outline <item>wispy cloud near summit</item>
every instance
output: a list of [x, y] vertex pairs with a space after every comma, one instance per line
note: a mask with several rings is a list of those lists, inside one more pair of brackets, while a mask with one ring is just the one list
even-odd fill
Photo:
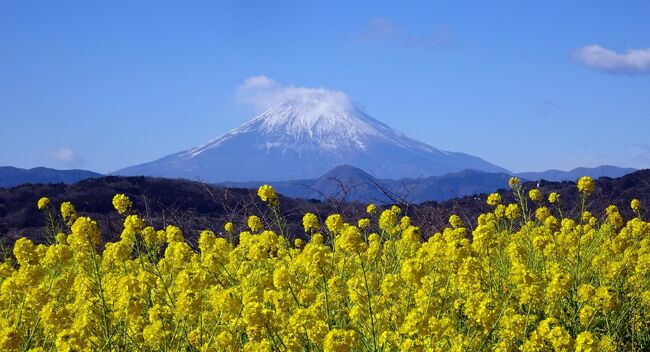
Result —
[[262, 75], [249, 77], [240, 85], [236, 88], [236, 96], [239, 101], [253, 106], [260, 111], [291, 101], [303, 101], [307, 100], [316, 101], [323, 103], [335, 104], [339, 106], [346, 107], [352, 104], [350, 98], [344, 93], [339, 91], [321, 88], [298, 87], [291, 85], [283, 85], [274, 80]]
[[85, 164], [85, 160], [81, 157], [74, 151], [71, 149], [66, 147], [62, 147], [51, 151], [47, 153], [47, 157], [59, 167], [77, 167], [81, 166]]
[[594, 70], [610, 74], [633, 75], [641, 75], [650, 74], [650, 48], [638, 49], [631, 49], [622, 54], [595, 44], [576, 49], [572, 55], [574, 60]]

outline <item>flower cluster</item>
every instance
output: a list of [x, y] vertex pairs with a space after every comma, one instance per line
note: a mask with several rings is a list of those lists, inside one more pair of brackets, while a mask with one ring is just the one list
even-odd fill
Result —
[[577, 187], [579, 191], [580, 192], [584, 194], [588, 194], [592, 193], [595, 189], [595, 184], [592, 178], [588, 176], [583, 176], [578, 180]]
[[258, 195], [262, 201], [266, 202], [273, 205], [277, 205], [278, 201], [278, 195], [274, 189], [269, 185], [264, 185], [258, 188]]
[[493, 206], [495, 206], [501, 203], [502, 199], [500, 195], [497, 193], [493, 193], [489, 195], [486, 202], [490, 205]]
[[50, 203], [50, 199], [46, 197], [43, 197], [39, 199], [37, 203], [37, 206], [39, 210], [43, 210], [49, 207]]
[[130, 198], [123, 194], [116, 194], [113, 198], [112, 203], [114, 207], [117, 211], [119, 214], [123, 214], [130, 210], [132, 206], [132, 202]]
[[[504, 204], [497, 194], [488, 198], [494, 210], [478, 216], [476, 228], [468, 228], [459, 216], [451, 215], [448, 228], [433, 234], [423, 234], [397, 206], [382, 209], [371, 204], [363, 219], [349, 219], [334, 213], [321, 222], [315, 213], [303, 215], [304, 234], [287, 235], [281, 218], [267, 225], [258, 215], [247, 216], [248, 229], [232, 239], [234, 224], [225, 223], [226, 235], [204, 230], [191, 245], [179, 227], [153, 228], [132, 211], [125, 215], [119, 241], [102, 243], [98, 223], [77, 213], [71, 203], [61, 205], [61, 218], [68, 230], [55, 235], [56, 242], [43, 246], [23, 237], [15, 242], [12, 258], [0, 263], [0, 351], [84, 351], [88, 350], [193, 351], [610, 351], [650, 349], [650, 224], [637, 217], [624, 222], [614, 206], [601, 221], [585, 211], [578, 219], [563, 217], [556, 207], [545, 207], [540, 190], [527, 195], [518, 192], [517, 203]], [[257, 194], [277, 211], [277, 193], [265, 185]], [[120, 194], [113, 201], [118, 212], [127, 213], [132, 201]], [[586, 197], [594, 188], [585, 180], [578, 189]], [[511, 182], [514, 189], [522, 190], [517, 178]], [[557, 203], [558, 195], [549, 195], [549, 203]]]

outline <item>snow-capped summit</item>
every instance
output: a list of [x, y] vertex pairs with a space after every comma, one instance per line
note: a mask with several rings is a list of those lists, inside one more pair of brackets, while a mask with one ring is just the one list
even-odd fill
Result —
[[342, 93], [313, 89], [307, 93], [296, 95], [279, 103], [241, 126], [203, 145], [147, 163], [126, 168], [116, 173], [123, 175], [143, 175], [200, 179], [209, 182], [236, 181], [275, 181], [314, 178], [338, 165], [349, 164], [371, 173], [380, 178], [398, 178], [440, 175], [465, 169], [499, 172], [507, 171], [476, 157], [461, 153], [443, 151], [408, 137], [384, 124], [360, 110]]
[[302, 96], [298, 99], [284, 102], [268, 110], [236, 129], [203, 145], [192, 149], [187, 152], [190, 156], [195, 156], [219, 145], [232, 137], [253, 131], [257, 131], [264, 136], [266, 149], [274, 148], [291, 149], [301, 153], [317, 153], [341, 151], [351, 148], [364, 150], [371, 141], [376, 138], [413, 148], [419, 148], [429, 151], [436, 150], [427, 145], [408, 138], [368, 115], [342, 97], [336, 100], [329, 94], [314, 94], [307, 96]]

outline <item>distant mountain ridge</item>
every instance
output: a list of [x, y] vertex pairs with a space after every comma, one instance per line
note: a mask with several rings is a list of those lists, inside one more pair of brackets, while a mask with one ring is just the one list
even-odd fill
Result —
[[607, 165], [590, 168], [582, 167], [575, 168], [569, 171], [554, 170], [549, 170], [541, 172], [526, 172], [515, 174], [523, 179], [534, 180], [543, 180], [559, 182], [562, 181], [574, 181], [583, 176], [589, 176], [593, 178], [605, 177], [616, 178], [635, 172], [638, 169], [630, 168], [624, 168]]
[[[282, 194], [288, 197], [307, 199], [336, 199], [350, 201], [388, 203], [407, 201], [413, 203], [429, 201], [441, 201], [481, 193], [489, 193], [501, 188], [507, 188], [507, 181], [511, 175], [504, 173], [492, 173], [473, 170], [465, 170], [446, 174], [442, 176], [433, 176], [420, 178], [388, 179], [377, 178], [369, 173], [349, 165], [339, 165], [316, 178], [299, 180], [271, 182], [267, 181], [233, 182], [222, 182], [217, 185], [241, 188], [256, 188], [263, 184], [270, 183]], [[28, 170], [12, 167], [0, 167], [0, 188], [6, 188], [28, 183], [62, 183], [71, 184], [85, 179], [103, 177], [99, 173], [83, 170], [58, 170], [40, 167]], [[570, 171], [551, 170], [543, 172], [520, 173], [516, 175], [525, 180], [537, 181], [542, 179], [556, 182], [577, 180], [581, 176], [587, 175], [596, 178], [604, 176], [615, 178], [637, 171], [633, 169], [608, 166], [593, 168], [577, 168]]]
[[[324, 200], [330, 198], [348, 201], [388, 203], [402, 202], [419, 203], [429, 201], [442, 201], [465, 196], [483, 193], [490, 193], [502, 188], [507, 188], [509, 178], [513, 175], [505, 173], [492, 173], [473, 170], [466, 170], [451, 173], [441, 176], [433, 176], [422, 178], [407, 178], [398, 180], [377, 178], [362, 170], [349, 165], [342, 165], [332, 169], [318, 178], [279, 182], [265, 182], [261, 181], [245, 182], [228, 182], [218, 183], [219, 186], [242, 188], [256, 188], [263, 184], [269, 183], [280, 193], [288, 197], [296, 198]], [[567, 172], [563, 171], [551, 170], [548, 174], [544, 172], [534, 173], [522, 173], [515, 175], [525, 180], [534, 181], [541, 179], [557, 182], [566, 181], [574, 181], [584, 175], [596, 178], [604, 176], [614, 178], [631, 173], [637, 170], [607, 166], [594, 168], [578, 168]], [[553, 177], [552, 181], [544, 177]], [[539, 177], [525, 177], [530, 175]]]
[[[345, 201], [388, 203], [394, 203], [405, 202], [418, 203], [426, 201], [441, 201], [457, 197], [481, 193], [488, 193], [507, 186], [510, 175], [503, 173], [490, 173], [473, 170], [465, 170], [440, 176], [432, 176], [420, 179], [403, 179], [399, 180], [385, 179], [379, 179], [357, 168], [347, 165], [342, 165], [331, 170], [316, 179], [276, 182], [269, 182], [280, 194], [293, 198], [314, 199], [322, 200], [330, 198]], [[217, 184], [221, 186], [240, 188], [256, 188], [266, 182], [226, 182]]]
[[0, 187], [7, 188], [29, 183], [37, 183], [41, 184], [56, 183], [63, 183], [68, 184], [75, 183], [84, 179], [101, 177], [105, 175], [90, 171], [77, 169], [67, 170], [60, 170], [42, 167], [37, 167], [30, 169], [26, 169], [8, 166], [0, 166]]
[[338, 165], [348, 164], [374, 174], [381, 178], [399, 179], [407, 177], [424, 177], [469, 169], [491, 172], [509, 172], [476, 156], [441, 150], [411, 138], [368, 115], [345, 98], [329, 92], [316, 91], [307, 95], [282, 102], [235, 129], [201, 146], [167, 156], [151, 162], [118, 170], [115, 175], [134, 176], [178, 177], [193, 180], [199, 179], [208, 182], [251, 181], [255, 180], [280, 181], [317, 178]]

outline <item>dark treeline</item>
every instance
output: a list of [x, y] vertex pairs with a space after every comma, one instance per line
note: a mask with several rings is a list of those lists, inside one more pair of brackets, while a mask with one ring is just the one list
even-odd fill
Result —
[[[223, 188], [193, 181], [143, 177], [123, 177], [110, 176], [85, 180], [71, 185], [59, 184], [28, 184], [6, 189], [0, 189], [0, 234], [5, 245], [9, 245], [19, 237], [26, 236], [37, 242], [45, 241], [43, 228], [45, 224], [43, 212], [37, 209], [36, 203], [40, 197], [50, 197], [52, 209], [57, 212], [62, 201], [72, 201], [80, 215], [89, 216], [98, 222], [101, 227], [104, 241], [117, 240], [122, 229], [121, 217], [112, 207], [112, 197], [118, 193], [124, 193], [134, 201], [134, 211], [155, 227], [159, 228], [172, 224], [180, 227], [189, 238], [195, 239], [202, 230], [209, 229], [221, 234], [225, 222], [232, 221], [237, 232], [246, 228], [246, 215], [258, 215], [270, 221], [270, 214], [265, 204], [257, 198], [256, 190]], [[440, 202], [429, 202], [412, 204], [396, 199], [396, 203], [411, 217], [414, 224], [422, 228], [422, 234], [426, 237], [444, 228], [451, 213], [459, 215], [468, 227], [474, 227], [478, 215], [491, 209], [486, 203], [486, 193]], [[648, 206], [650, 202], [650, 170], [643, 170], [615, 179], [603, 177], [597, 180], [595, 192], [589, 197], [588, 210], [597, 215], [601, 215], [609, 204], [617, 205], [625, 219], [633, 216], [629, 206], [631, 199], [638, 198], [644, 207], [644, 219], [648, 218]], [[289, 236], [298, 237], [304, 236], [301, 219], [304, 212], [314, 212], [324, 221], [328, 214], [339, 213], [348, 221], [353, 222], [368, 215], [364, 212], [367, 204], [335, 199], [324, 201], [296, 199], [281, 197], [281, 213], [286, 220]], [[561, 195], [561, 207], [565, 216], [577, 217], [580, 209], [579, 195], [573, 182], [549, 182], [541, 181], [524, 183], [525, 191], [538, 187], [545, 196], [554, 191]], [[508, 190], [499, 190], [506, 203], [514, 201], [514, 195]], [[389, 204], [377, 204], [381, 210]]]

